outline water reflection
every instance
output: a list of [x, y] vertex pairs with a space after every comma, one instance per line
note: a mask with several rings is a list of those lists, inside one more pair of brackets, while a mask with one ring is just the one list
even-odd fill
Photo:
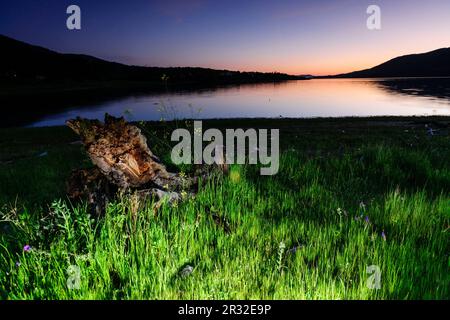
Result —
[[421, 96], [435, 98], [439, 100], [444, 100], [441, 102], [447, 102], [450, 98], [450, 78], [410, 78], [408, 79], [389, 79], [378, 81], [377, 82], [380, 88], [394, 94], [406, 95]]
[[[181, 89], [170, 92], [143, 92], [131, 95], [106, 97], [92, 101], [74, 103], [67, 109], [54, 112], [55, 108], [49, 104], [35, 109], [34, 116], [38, 117], [23, 124], [23, 115], [21, 124], [36, 126], [61, 125], [67, 119], [78, 116], [103, 119], [105, 111], [116, 116], [127, 115], [129, 120], [153, 120], [179, 118], [234, 118], [257, 117], [325, 117], [395, 115], [450, 115], [450, 77], [439, 79], [317, 79], [305, 81], [293, 81], [265, 84], [250, 84], [212, 88]], [[20, 106], [14, 109], [21, 111]]]

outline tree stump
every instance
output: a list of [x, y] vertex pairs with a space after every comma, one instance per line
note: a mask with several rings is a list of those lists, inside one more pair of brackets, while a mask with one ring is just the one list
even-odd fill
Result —
[[92, 206], [92, 210], [98, 215], [105, 211], [106, 203], [119, 191], [135, 192], [140, 200], [150, 197], [156, 197], [161, 201], [165, 198], [170, 202], [178, 201], [182, 198], [179, 190], [191, 189], [196, 186], [199, 177], [207, 178], [210, 173], [205, 167], [201, 169], [199, 175], [192, 177], [188, 177], [168, 172], [166, 168], [148, 147], [146, 139], [139, 128], [126, 122], [123, 117], [117, 118], [106, 114], [104, 123], [97, 120], [91, 120], [79, 118], [65, 122], [73, 131], [79, 135], [87, 153], [95, 167], [91, 169], [75, 170], [68, 181], [68, 194], [71, 199], [85, 199]]

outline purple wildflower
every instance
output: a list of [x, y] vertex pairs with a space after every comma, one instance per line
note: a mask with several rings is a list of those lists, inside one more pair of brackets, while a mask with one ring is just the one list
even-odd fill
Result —
[[297, 245], [299, 246], [295, 246], [288, 250], [287, 249], [287, 253], [294, 254], [303, 246], [301, 245]]
[[20, 262], [16, 262], [15, 265], [16, 267], [20, 267], [21, 263]]
[[24, 251], [27, 252], [31, 251], [31, 246], [29, 245], [25, 245], [23, 248]]
[[368, 224], [370, 221], [368, 216], [365, 217], [365, 222]]
[[382, 239], [385, 241], [386, 241], [386, 235], [384, 231], [384, 229], [381, 234]]

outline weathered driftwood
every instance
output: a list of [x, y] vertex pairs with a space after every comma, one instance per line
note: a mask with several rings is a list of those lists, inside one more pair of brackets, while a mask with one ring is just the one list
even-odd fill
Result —
[[78, 118], [74, 120], [67, 120], [67, 125], [79, 135], [92, 161], [111, 183], [121, 188], [125, 188], [132, 187], [136, 188], [151, 182], [162, 188], [165, 186], [169, 188], [180, 184], [180, 177], [167, 171], [165, 167], [153, 153], [148, 149], [146, 138], [141, 133], [140, 129], [135, 126], [129, 124], [122, 118], [116, 118], [106, 114], [104, 124], [97, 120], [90, 120]]
[[148, 147], [146, 139], [142, 134], [139, 128], [126, 122], [123, 118], [116, 118], [106, 114], [104, 123], [97, 120], [90, 120], [78, 118], [66, 122], [69, 127], [79, 135], [87, 153], [95, 166], [94, 168], [74, 171], [68, 182], [68, 196], [73, 199], [86, 199], [96, 214], [101, 214], [104, 210], [107, 202], [120, 191], [132, 191], [140, 202], [149, 197], [154, 197], [161, 200], [166, 199], [170, 202], [181, 200], [180, 190], [192, 189], [196, 184], [199, 175], [204, 178], [209, 175], [208, 170], [200, 170], [200, 174], [196, 177], [187, 177], [168, 172], [166, 168]]

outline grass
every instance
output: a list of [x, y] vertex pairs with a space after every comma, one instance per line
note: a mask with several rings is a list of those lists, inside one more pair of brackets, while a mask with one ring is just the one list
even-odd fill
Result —
[[[65, 128], [11, 129], [1, 131], [0, 180], [0, 298], [5, 299], [449, 299], [450, 147], [450, 136], [446, 133], [440, 136], [427, 137], [424, 122], [448, 123], [450, 118], [409, 118], [237, 120], [210, 120], [207, 127], [280, 127], [281, 156], [279, 173], [272, 177], [260, 176], [257, 166], [233, 166], [231, 175], [203, 182], [199, 194], [173, 207], [164, 205], [156, 215], [150, 206], [139, 213], [135, 221], [132, 217], [132, 204], [124, 197], [108, 205], [106, 216], [99, 219], [89, 216], [84, 203], [71, 203], [65, 198], [64, 183], [71, 169], [90, 165], [78, 144], [70, 144], [77, 138]], [[168, 162], [170, 151], [169, 146], [154, 138], [155, 131], [162, 139], [168, 131], [164, 123], [145, 123], [151, 149]], [[369, 289], [367, 267], [377, 265], [381, 272], [381, 288]], [[32, 250], [24, 251], [24, 245], [30, 245]]]

